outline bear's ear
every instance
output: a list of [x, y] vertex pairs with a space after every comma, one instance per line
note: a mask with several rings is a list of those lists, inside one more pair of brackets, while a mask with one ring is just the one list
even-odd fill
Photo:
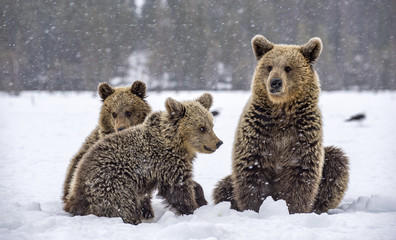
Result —
[[177, 120], [183, 118], [185, 114], [185, 108], [182, 103], [179, 102], [171, 98], [167, 98], [165, 104], [166, 109], [171, 119], [173, 119]]
[[146, 97], [146, 84], [144, 82], [140, 81], [136, 81], [132, 84], [131, 88], [131, 92], [139, 97], [143, 99]]
[[115, 92], [115, 89], [109, 84], [105, 82], [101, 83], [100, 83], [98, 87], [98, 91], [99, 95], [100, 96], [102, 100], [104, 100], [109, 96]]
[[252, 44], [253, 51], [258, 61], [262, 56], [269, 51], [274, 47], [274, 44], [267, 40], [264, 36], [260, 35], [255, 35], [257, 36], [253, 37], [251, 44]]
[[322, 46], [323, 47], [321, 39], [317, 37], [313, 38], [311, 38], [306, 44], [301, 46], [301, 50], [300, 50], [303, 55], [308, 61], [308, 63], [313, 64], [319, 56], [322, 50]]
[[212, 105], [213, 103], [213, 99], [212, 95], [208, 93], [204, 93], [203, 95], [199, 97], [196, 101], [197, 101], [204, 107], [209, 110], [209, 109]]

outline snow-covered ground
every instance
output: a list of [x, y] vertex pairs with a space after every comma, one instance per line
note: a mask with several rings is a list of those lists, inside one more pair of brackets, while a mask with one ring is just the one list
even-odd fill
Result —
[[[63, 181], [68, 163], [88, 134], [95, 127], [101, 103], [95, 93], [38, 93], [26, 92], [17, 97], [0, 93], [0, 239], [107, 239], [239, 239], [396, 239], [396, 92], [363, 93], [353, 92], [325, 92], [321, 94], [320, 104], [324, 118], [324, 137], [326, 145], [336, 145], [342, 147], [350, 158], [350, 182], [349, 187], [340, 207], [327, 214], [302, 214], [288, 215], [284, 201], [275, 202], [271, 199], [266, 200], [258, 213], [250, 211], [238, 212], [229, 209], [229, 202], [213, 206], [211, 193], [217, 181], [231, 172], [231, 153], [234, 133], [239, 116], [249, 94], [248, 92], [214, 92], [214, 109], [219, 110], [221, 114], [215, 118], [215, 132], [224, 142], [223, 146], [216, 152], [210, 155], [199, 154], [195, 162], [195, 179], [203, 186], [209, 205], [200, 208], [191, 215], [185, 216], [176, 216], [162, 205], [160, 199], [154, 199], [154, 208], [156, 216], [153, 221], [135, 226], [123, 223], [120, 218], [102, 218], [91, 215], [72, 217], [62, 210], [61, 194]], [[164, 109], [163, 103], [166, 97], [172, 96], [176, 99], [181, 100], [198, 97], [202, 92], [165, 92], [159, 93], [149, 92], [148, 102], [157, 110]], [[361, 122], [345, 122], [344, 120], [354, 114], [364, 112], [368, 118]]]

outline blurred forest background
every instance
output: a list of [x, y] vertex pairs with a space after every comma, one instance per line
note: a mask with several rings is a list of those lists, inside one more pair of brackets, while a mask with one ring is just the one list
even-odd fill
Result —
[[49, 0], [0, 0], [0, 91], [15, 93], [25, 90], [90, 90], [95, 91], [99, 82], [109, 81], [117, 85], [128, 85], [135, 80], [144, 80], [151, 90], [194, 90], [249, 89], [256, 61], [252, 52], [250, 42], [253, 35], [262, 34], [274, 43], [303, 44], [316, 35], [322, 39], [325, 47], [316, 65], [324, 90], [350, 89], [369, 90], [396, 89], [396, 0], [367, 0], [333, 1], [299, 0], [237, 0], [233, 1], [161, 0]]

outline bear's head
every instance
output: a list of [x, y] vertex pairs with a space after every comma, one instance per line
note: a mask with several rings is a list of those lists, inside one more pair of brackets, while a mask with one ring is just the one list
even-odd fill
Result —
[[319, 79], [313, 67], [313, 63], [318, 59], [322, 49], [322, 43], [320, 38], [312, 38], [305, 44], [300, 46], [294, 45], [289, 45], [273, 44], [261, 35], [257, 35], [252, 40], [252, 45], [253, 51], [258, 61], [254, 77], [252, 86], [254, 93], [260, 96], [268, 96], [269, 100], [275, 104], [298, 100], [312, 95], [317, 96], [320, 90]]
[[151, 112], [151, 108], [145, 99], [146, 97], [146, 86], [144, 82], [136, 81], [129, 87], [123, 87], [113, 88], [109, 83], [101, 83], [98, 87], [98, 92], [103, 102], [100, 114], [99, 123], [100, 129], [100, 133], [102, 136], [137, 125], [143, 122], [147, 115]]
[[192, 152], [211, 153], [215, 152], [223, 143], [216, 135], [213, 130], [213, 115], [208, 111], [214, 101], [211, 95], [207, 93], [195, 100], [189, 101], [179, 102], [171, 98], [168, 98], [165, 103], [167, 113], [167, 117], [171, 125], [177, 126], [176, 133], [180, 142], [180, 145], [183, 145]]

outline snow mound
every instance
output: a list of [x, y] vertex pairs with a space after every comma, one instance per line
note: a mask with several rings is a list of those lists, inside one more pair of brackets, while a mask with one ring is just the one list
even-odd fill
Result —
[[387, 196], [373, 195], [369, 197], [367, 196], [362, 196], [355, 200], [351, 203], [342, 204], [339, 208], [335, 209], [329, 211], [330, 214], [346, 212], [354, 212], [358, 211], [371, 212], [395, 212], [396, 210], [396, 197]]
[[283, 200], [274, 201], [272, 198], [267, 198], [260, 207], [259, 212], [260, 219], [261, 218], [265, 218], [273, 216], [285, 215], [289, 215], [288, 209], [285, 201]]

